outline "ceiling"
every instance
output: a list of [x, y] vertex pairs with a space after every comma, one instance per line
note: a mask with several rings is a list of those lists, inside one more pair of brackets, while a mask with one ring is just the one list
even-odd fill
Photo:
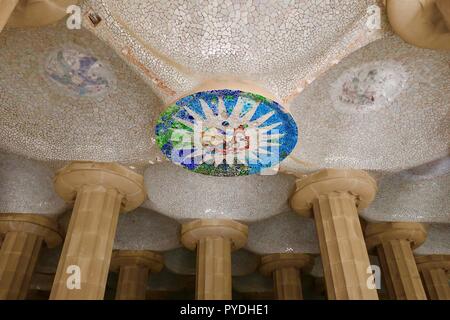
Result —
[[[373, 221], [415, 221], [427, 223], [448, 223], [450, 219], [450, 168], [449, 164], [450, 120], [450, 52], [419, 48], [405, 42], [391, 30], [380, 0], [255, 1], [211, 1], [207, 2], [120, 0], [85, 0], [80, 3], [83, 15], [82, 30], [69, 30], [64, 21], [36, 28], [5, 28], [0, 34], [0, 139], [1, 210], [5, 211], [59, 214], [67, 209], [54, 193], [50, 182], [54, 171], [72, 159], [122, 163], [144, 175], [149, 198], [139, 210], [146, 211], [146, 220], [138, 223], [132, 215], [122, 219], [123, 228], [133, 234], [155, 219], [172, 231], [178, 229], [178, 223], [197, 218], [228, 218], [251, 224], [265, 235], [266, 228], [287, 228], [284, 236], [267, 243], [255, 241], [255, 252], [265, 252], [280, 247], [296, 249], [287, 241], [291, 219], [287, 200], [293, 189], [295, 177], [324, 168], [351, 168], [367, 170], [379, 180], [379, 191], [373, 204], [361, 214], [365, 219]], [[155, 125], [159, 115], [171, 103], [195, 91], [206, 83], [213, 85], [231, 82], [238, 86], [259, 88], [291, 114], [298, 128], [298, 141], [293, 151], [280, 165], [281, 173], [227, 178], [196, 174], [169, 163], [156, 144]], [[382, 9], [380, 29], [367, 28], [368, 7], [378, 3]], [[166, 250], [178, 247], [178, 239], [154, 239], [147, 234], [148, 245], [160, 245]], [[118, 245], [137, 247], [136, 240], [119, 234]], [[99, 24], [92, 24], [92, 17], [97, 17]], [[294, 240], [310, 233], [292, 236]]]

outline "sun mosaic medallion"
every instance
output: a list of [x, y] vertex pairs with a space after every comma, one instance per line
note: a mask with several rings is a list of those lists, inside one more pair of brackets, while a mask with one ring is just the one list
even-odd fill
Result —
[[211, 90], [197, 93], [184, 97], [168, 107], [159, 117], [156, 127], [157, 144], [167, 158], [189, 170], [199, 173], [216, 176], [239, 176], [262, 173], [266, 169], [274, 167], [290, 154], [297, 142], [298, 132], [296, 124], [291, 115], [284, 110], [279, 104], [260, 95], [236, 90]]

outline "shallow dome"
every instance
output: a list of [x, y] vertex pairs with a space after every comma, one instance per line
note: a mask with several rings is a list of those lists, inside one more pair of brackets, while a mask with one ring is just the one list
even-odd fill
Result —
[[53, 179], [54, 173], [42, 163], [15, 155], [10, 154], [0, 153], [0, 212], [5, 213], [29, 213], [38, 214], [55, 215], [63, 213], [67, 207], [65, 203], [56, 193], [53, 188]]
[[450, 224], [446, 223], [441, 224], [432, 224], [428, 225], [426, 241], [413, 252], [417, 255], [450, 255]]
[[347, 168], [386, 171], [398, 171], [420, 165], [443, 157], [448, 154], [450, 135], [450, 91], [447, 86], [450, 81], [449, 63], [450, 53], [417, 48], [407, 44], [397, 37], [393, 36], [372, 43], [353, 53], [313, 82], [291, 102], [290, 110], [297, 123], [301, 140], [289, 157], [296, 159], [294, 170], [305, 168]]
[[404, 221], [446, 223], [450, 222], [450, 174], [449, 157], [393, 174], [383, 176], [378, 183], [378, 190], [374, 202], [360, 214], [366, 219], [374, 221]]
[[282, 174], [265, 176], [257, 175], [238, 177], [214, 177], [190, 172], [179, 166], [166, 162], [149, 166], [144, 173], [145, 182], [149, 199], [142, 206], [156, 211], [180, 221], [211, 218], [230, 219], [246, 222], [250, 222], [260, 220], [288, 210], [287, 200], [294, 187], [295, 177]]
[[290, 252], [297, 253], [319, 253], [318, 241], [313, 219], [305, 218], [293, 212], [288, 212], [276, 216], [250, 225], [248, 241], [246, 245], [247, 249], [258, 254], [286, 253]]
[[142, 250], [165, 251], [180, 247], [180, 226], [178, 222], [165, 216], [144, 208], [138, 208], [131, 212], [120, 215], [113, 247], [116, 250]]

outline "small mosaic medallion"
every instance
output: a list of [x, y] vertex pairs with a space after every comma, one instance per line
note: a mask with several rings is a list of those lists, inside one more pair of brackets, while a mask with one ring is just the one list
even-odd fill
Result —
[[276, 166], [292, 151], [296, 144], [298, 134], [296, 124], [291, 115], [285, 111], [279, 104], [260, 95], [236, 90], [214, 90], [195, 93], [179, 100], [162, 113], [156, 125], [157, 144], [165, 155], [173, 162], [189, 170], [199, 173], [216, 176], [240, 176], [260, 173], [264, 170]]
[[407, 74], [402, 65], [393, 61], [384, 61], [382, 62], [375, 62], [364, 64], [356, 68], [349, 70], [342, 74], [332, 86], [331, 95], [336, 109], [341, 112], [350, 113], [371, 111], [385, 106], [395, 99], [405, 86], [407, 78]]
[[82, 50], [75, 47], [64, 47], [50, 52], [45, 62], [44, 69], [45, 78], [52, 84], [62, 89], [69, 95], [90, 97], [102, 95], [115, 86], [116, 80], [112, 70], [102, 62], [95, 57], [82, 51]]

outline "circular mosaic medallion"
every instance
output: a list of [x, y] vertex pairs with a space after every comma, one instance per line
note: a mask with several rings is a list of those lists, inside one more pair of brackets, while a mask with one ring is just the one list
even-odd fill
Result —
[[161, 150], [172, 162], [192, 171], [204, 174], [218, 176], [240, 176], [260, 173], [264, 170], [275, 166], [285, 158], [292, 151], [296, 144], [298, 133], [296, 124], [291, 115], [286, 112], [279, 104], [260, 95], [236, 90], [214, 90], [195, 93], [180, 99], [161, 114], [156, 126], [157, 143]]
[[393, 61], [382, 61], [364, 64], [356, 68], [349, 70], [341, 75], [333, 85], [332, 90], [332, 98], [335, 102], [335, 108], [339, 111], [347, 113], [362, 112], [367, 112], [385, 106], [394, 100], [404, 87], [407, 79], [407, 73], [402, 65]]
[[68, 47], [55, 50], [50, 53], [47, 58], [44, 67], [44, 73], [46, 77], [52, 84], [57, 86], [69, 94], [77, 96], [86, 96], [90, 97], [104, 94], [109, 89], [115, 86], [115, 78], [111, 69], [95, 57], [83, 52], [74, 47]]

